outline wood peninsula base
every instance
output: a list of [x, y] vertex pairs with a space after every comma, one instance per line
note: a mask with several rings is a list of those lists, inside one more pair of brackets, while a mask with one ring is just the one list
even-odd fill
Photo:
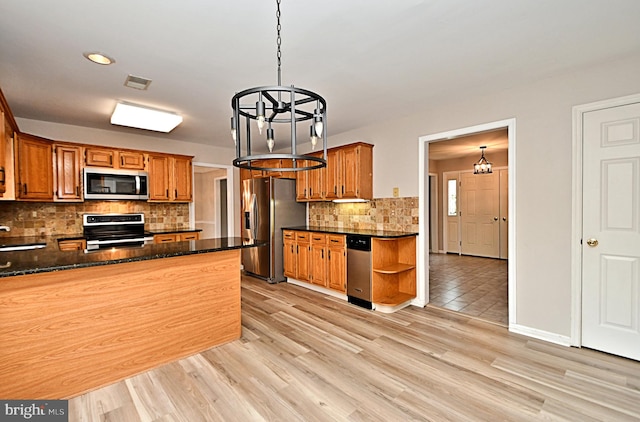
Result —
[[0, 396], [4, 399], [60, 399], [69, 398], [175, 360], [239, 338], [241, 334], [240, 293], [240, 248], [214, 252], [25, 275], [0, 279]]

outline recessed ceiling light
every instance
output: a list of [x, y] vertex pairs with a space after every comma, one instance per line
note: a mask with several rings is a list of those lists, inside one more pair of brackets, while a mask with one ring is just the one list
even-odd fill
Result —
[[89, 60], [97, 64], [104, 65], [109, 65], [115, 63], [115, 59], [112, 58], [102, 53], [96, 52], [85, 52], [87, 53], [83, 53], [83, 56]]
[[118, 102], [111, 117], [111, 124], [167, 133], [171, 131], [183, 121], [183, 117], [175, 113], [123, 102]]

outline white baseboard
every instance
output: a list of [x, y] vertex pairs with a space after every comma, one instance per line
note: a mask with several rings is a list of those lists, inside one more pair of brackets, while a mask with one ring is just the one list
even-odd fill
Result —
[[544, 331], [516, 324], [509, 324], [509, 331], [515, 333], [560, 345], [568, 347], [572, 346], [571, 345], [571, 339], [569, 336], [565, 336], [554, 333]]

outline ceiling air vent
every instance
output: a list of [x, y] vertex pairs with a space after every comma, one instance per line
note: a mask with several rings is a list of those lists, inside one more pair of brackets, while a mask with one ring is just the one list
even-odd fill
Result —
[[132, 75], [128, 75], [125, 81], [124, 85], [131, 88], [142, 90], [146, 90], [149, 86], [153, 80], [145, 78]]

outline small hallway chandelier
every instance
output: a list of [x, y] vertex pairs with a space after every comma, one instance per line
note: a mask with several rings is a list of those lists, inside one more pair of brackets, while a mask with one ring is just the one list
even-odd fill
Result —
[[[326, 102], [321, 96], [311, 91], [292, 86], [283, 86], [281, 82], [281, 45], [280, 0], [276, 0], [277, 36], [277, 86], [264, 86], [247, 89], [237, 93], [232, 98], [231, 104], [233, 112], [231, 119], [231, 133], [236, 149], [236, 157], [233, 161], [234, 166], [250, 170], [273, 171], [302, 171], [325, 167], [327, 155]], [[323, 157], [297, 154], [297, 122], [311, 121], [309, 131], [313, 150], [319, 140], [322, 140]], [[290, 142], [289, 151], [284, 153], [272, 152], [276, 146], [276, 133], [274, 127], [288, 127], [290, 134]], [[266, 126], [266, 143], [269, 153], [263, 154], [254, 154], [255, 145], [252, 146], [252, 124], [255, 120], [259, 135], [263, 134]], [[263, 167], [255, 160], [284, 159], [283, 168], [273, 168]]]
[[492, 163], [491, 163], [486, 159], [484, 155], [484, 150], [488, 147], [484, 146], [481, 146], [480, 148], [482, 152], [481, 158], [473, 165], [474, 167], [474, 174], [487, 174], [492, 173]]

